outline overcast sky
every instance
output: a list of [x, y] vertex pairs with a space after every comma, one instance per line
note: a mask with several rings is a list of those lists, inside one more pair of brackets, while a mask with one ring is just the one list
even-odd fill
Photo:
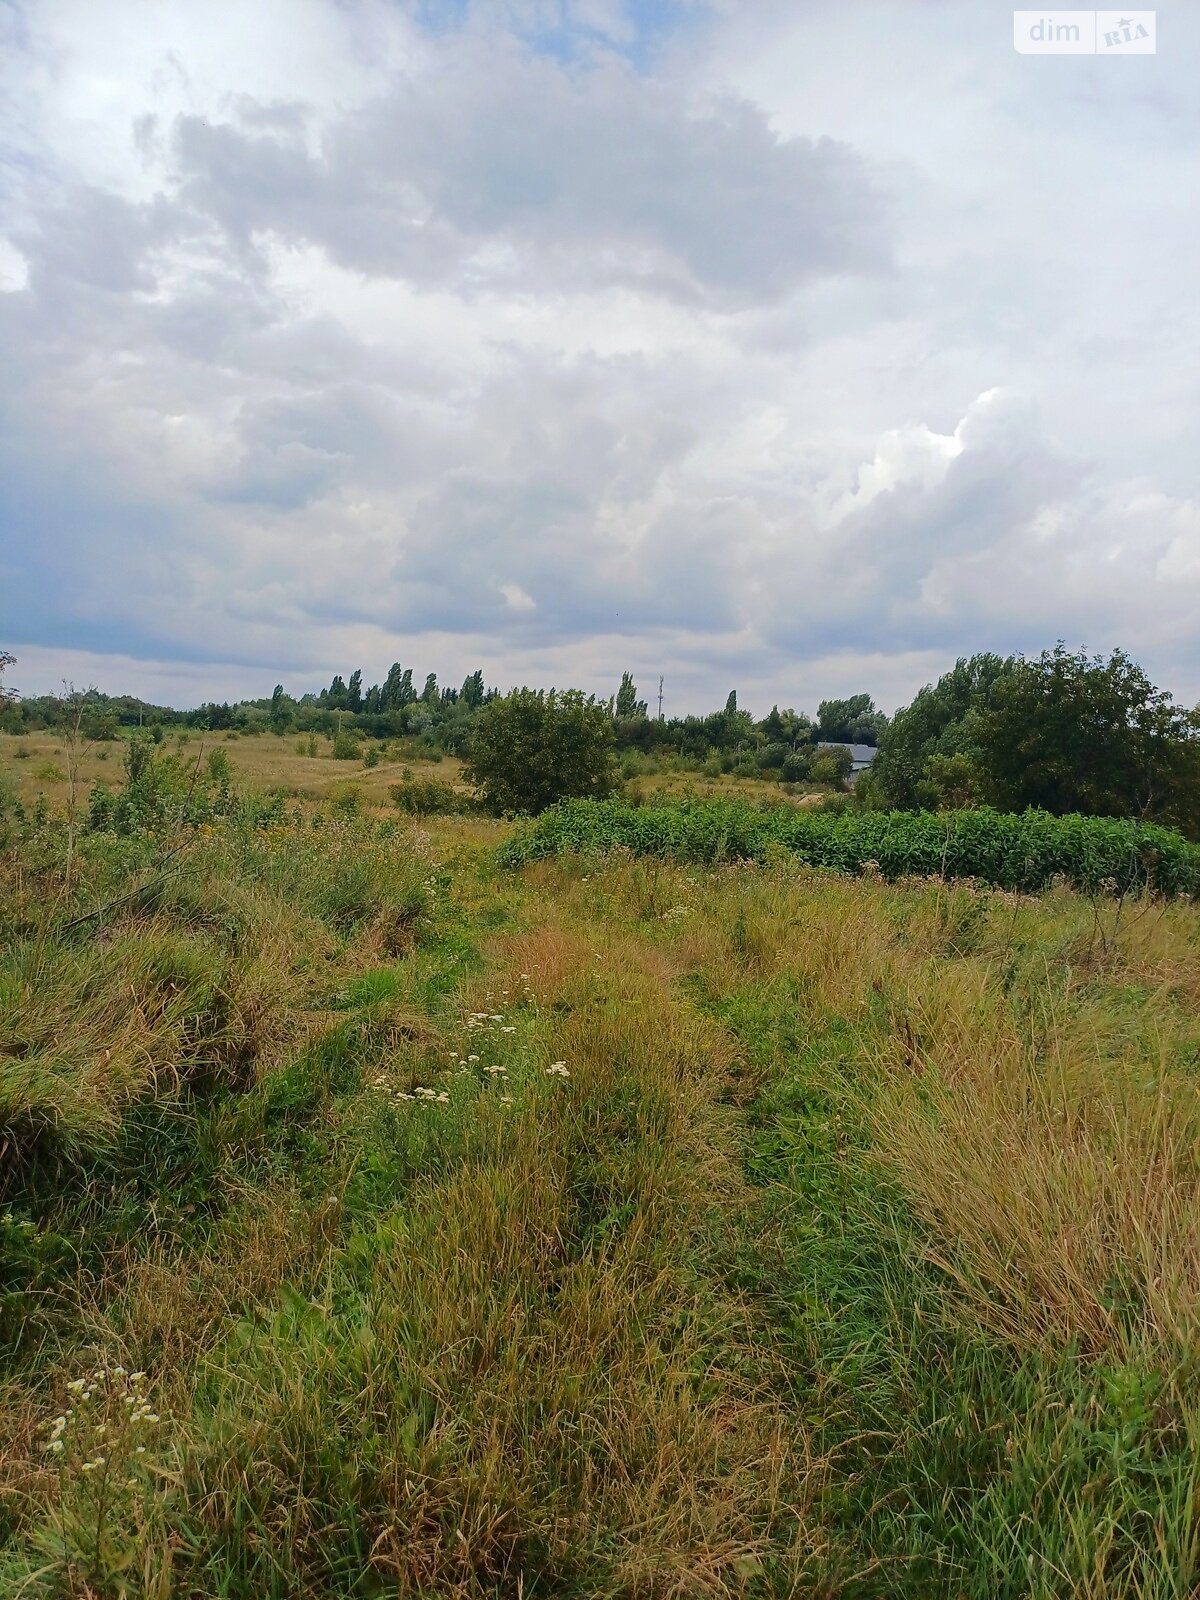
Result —
[[298, 695], [360, 665], [370, 683], [395, 659], [454, 683], [479, 665], [490, 683], [571, 683], [608, 694], [628, 666], [646, 695], [665, 674], [667, 713], [709, 709], [733, 687], [754, 711], [867, 688], [889, 712], [962, 654], [1068, 645], [1127, 649], [1184, 701], [1200, 699], [1200, 3], [1159, 7], [1157, 56], [1019, 56], [1009, 8], [983, 0], [413, 0], [0, 0], [0, 643], [20, 658], [10, 680], [28, 694], [71, 680], [181, 704], [287, 687]]

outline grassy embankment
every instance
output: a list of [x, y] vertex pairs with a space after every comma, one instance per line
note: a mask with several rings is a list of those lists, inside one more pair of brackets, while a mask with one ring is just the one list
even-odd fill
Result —
[[1200, 915], [1190, 903], [1042, 895], [821, 875], [790, 859], [713, 869], [603, 854], [499, 870], [500, 825], [458, 820], [407, 826], [323, 819], [259, 830], [219, 822], [160, 868], [163, 840], [85, 838], [67, 875], [61, 833], [40, 828], [3, 855], [0, 987], [1, 1328], [0, 1591], [6, 1595], [457, 1596], [1187, 1596], [1200, 1575], [1200, 1411], [1194, 1374], [1199, 1286]]

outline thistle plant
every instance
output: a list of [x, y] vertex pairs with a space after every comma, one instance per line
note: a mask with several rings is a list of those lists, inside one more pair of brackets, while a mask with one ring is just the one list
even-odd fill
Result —
[[62, 1412], [46, 1423], [43, 1448], [57, 1471], [57, 1492], [37, 1541], [40, 1549], [58, 1565], [69, 1595], [102, 1593], [147, 1600], [170, 1593], [170, 1548], [165, 1536], [162, 1491], [168, 1477], [167, 1462], [172, 1451], [160, 1440], [160, 1418], [150, 1399], [146, 1374], [115, 1365], [98, 1367], [67, 1385], [68, 1400]]

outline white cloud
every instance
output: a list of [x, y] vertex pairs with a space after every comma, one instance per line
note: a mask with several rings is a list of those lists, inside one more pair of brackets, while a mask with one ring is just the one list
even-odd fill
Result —
[[0, 293], [14, 293], [26, 288], [28, 283], [28, 263], [25, 257], [10, 240], [0, 237]]
[[500, 585], [500, 592], [508, 606], [514, 611], [525, 612], [536, 610], [537, 603], [520, 585], [513, 583], [505, 583]]

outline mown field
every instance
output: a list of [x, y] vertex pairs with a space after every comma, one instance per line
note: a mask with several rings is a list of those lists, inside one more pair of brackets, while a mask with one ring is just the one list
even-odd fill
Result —
[[262, 827], [235, 811], [187, 834], [67, 835], [55, 820], [9, 833], [0, 871], [0, 1594], [16, 1596], [467, 1597], [1189, 1597], [1200, 1582], [1200, 1396], [1195, 1373], [1200, 1293], [1200, 913], [1188, 898], [1000, 890], [933, 879], [838, 875], [776, 850], [760, 862], [710, 865], [599, 847], [503, 866], [510, 826], [478, 820], [335, 815], [318, 794]]

